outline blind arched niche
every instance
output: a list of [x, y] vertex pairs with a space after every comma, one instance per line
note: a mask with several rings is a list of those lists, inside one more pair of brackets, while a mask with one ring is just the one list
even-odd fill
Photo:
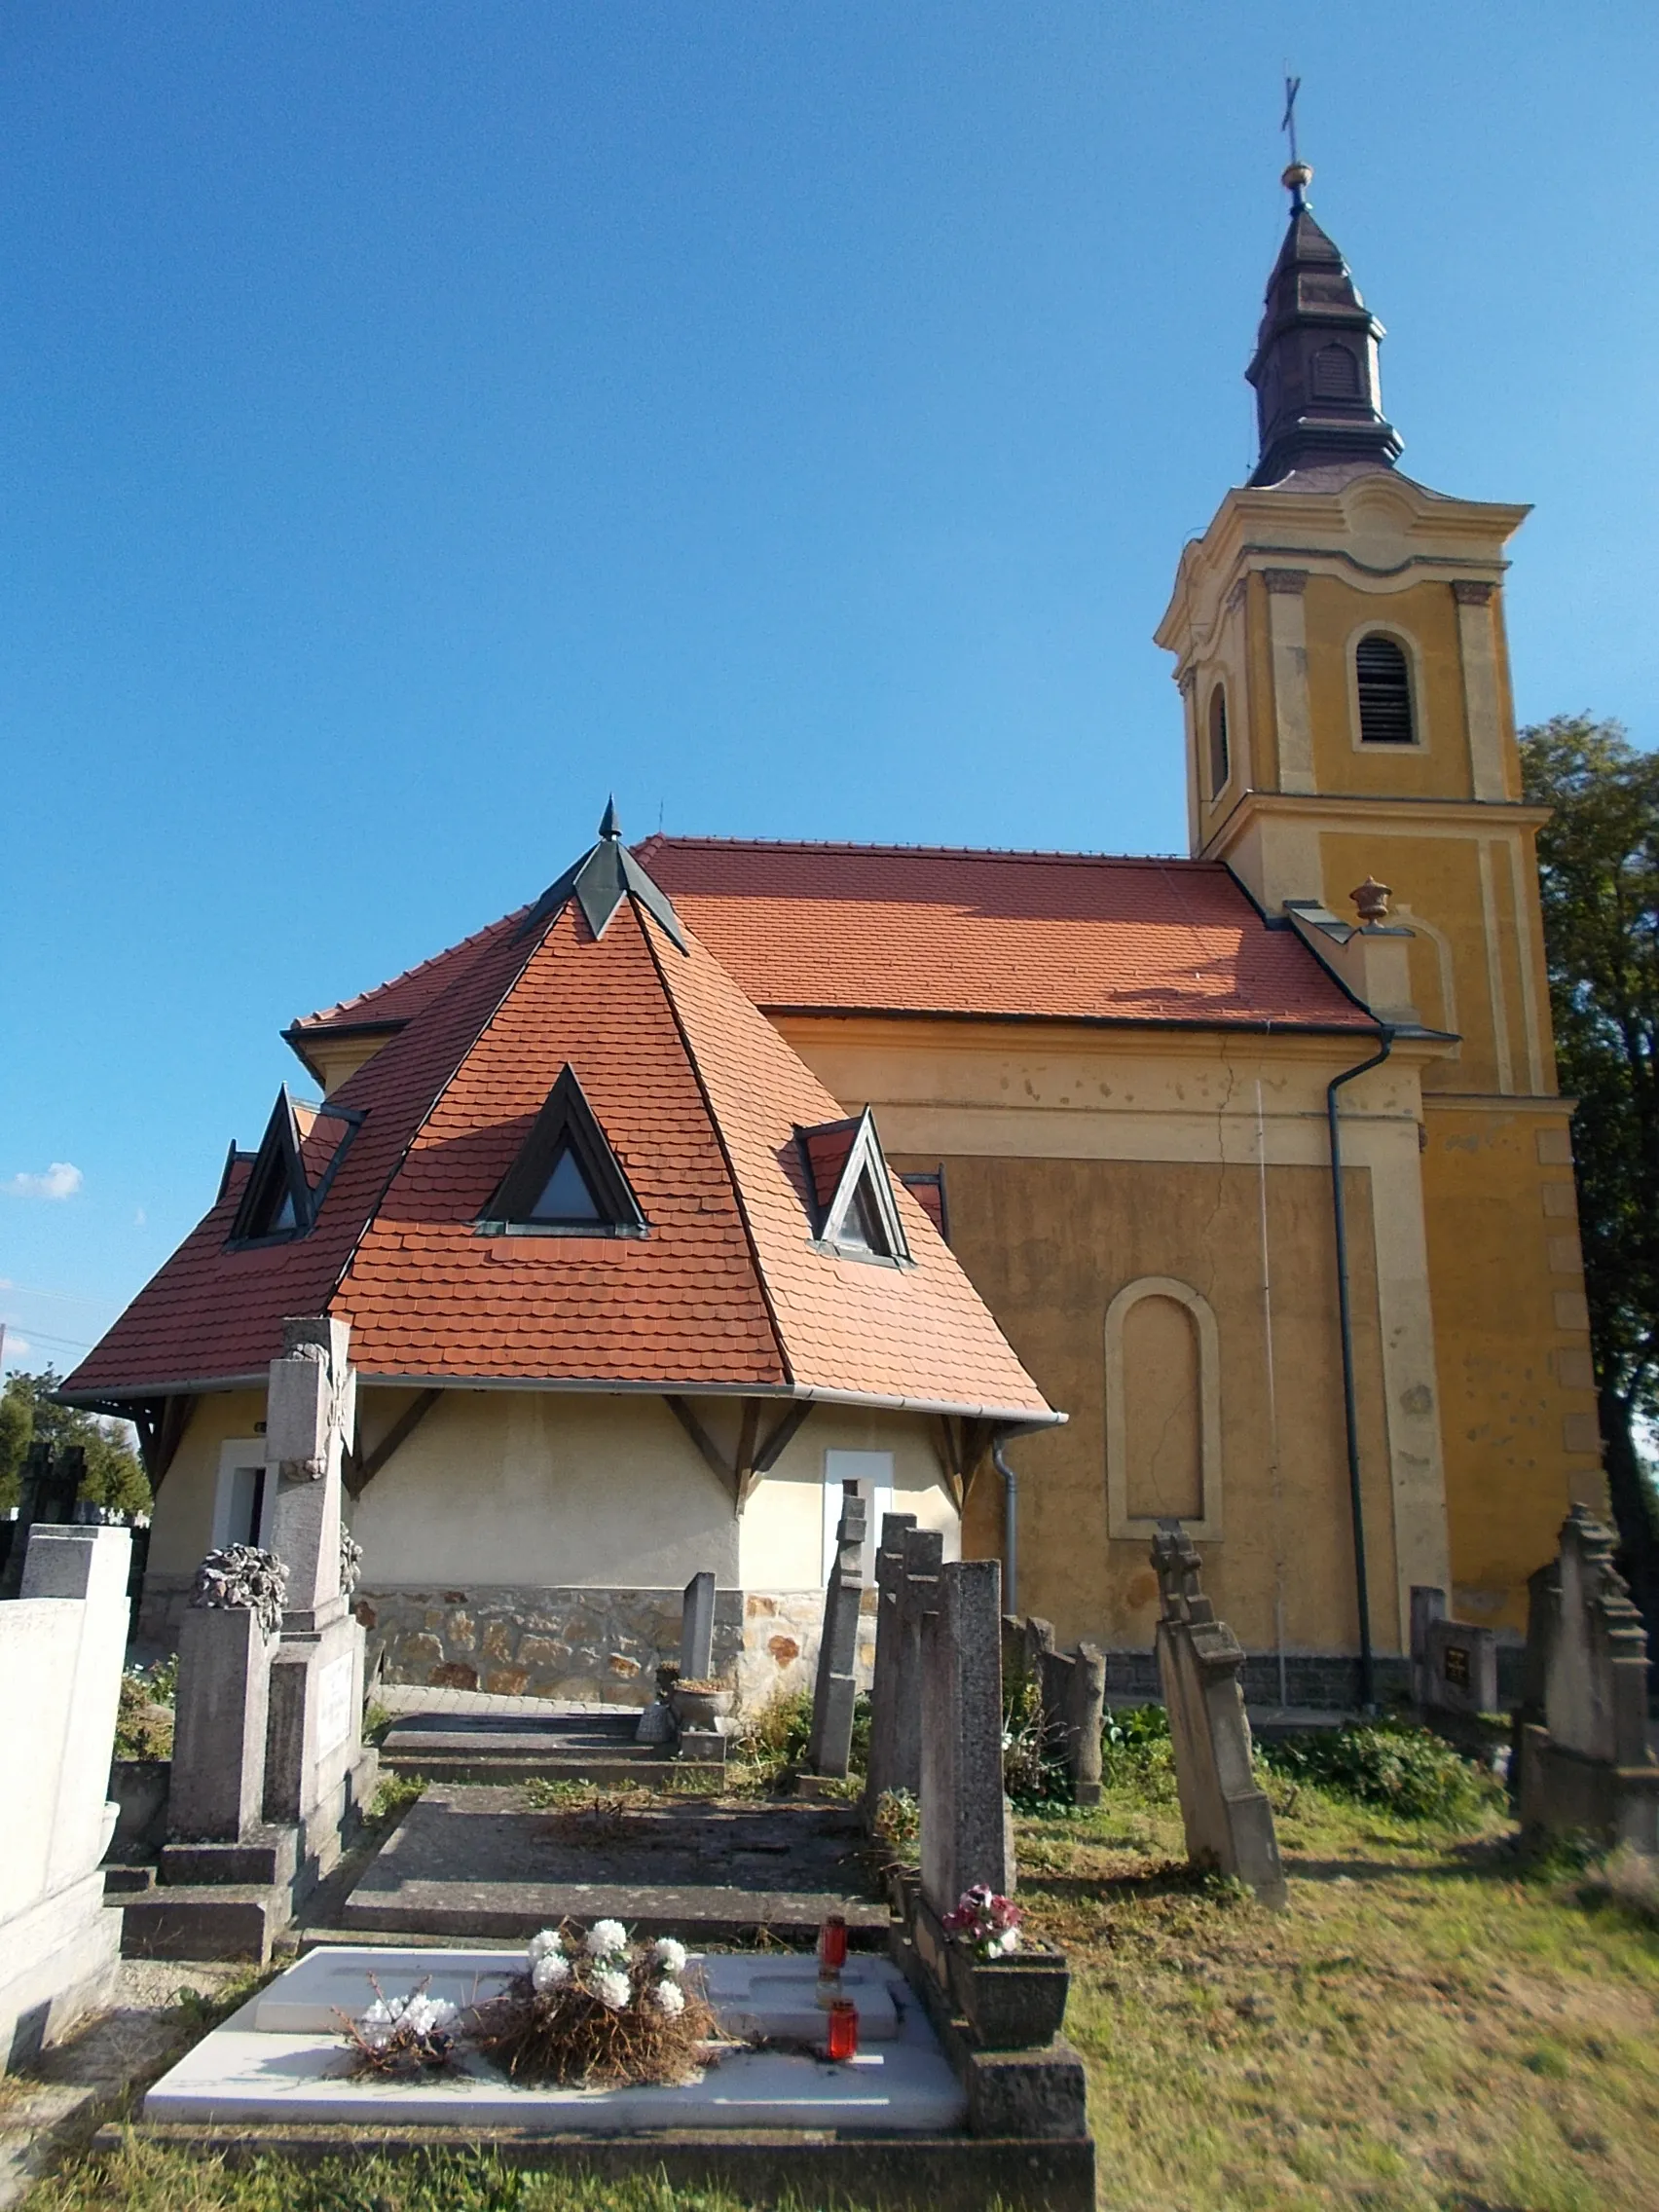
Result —
[[1150, 1540], [1161, 1518], [1177, 1516], [1195, 1539], [1214, 1541], [1222, 1534], [1219, 1343], [1214, 1312], [1200, 1293], [1175, 1278], [1148, 1275], [1123, 1286], [1108, 1308], [1105, 1328], [1108, 1533], [1114, 1538]]

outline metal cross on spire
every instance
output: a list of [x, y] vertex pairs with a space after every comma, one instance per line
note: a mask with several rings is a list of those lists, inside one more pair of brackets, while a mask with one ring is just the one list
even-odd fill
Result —
[[1300, 162], [1296, 131], [1295, 102], [1301, 88], [1301, 77], [1292, 77], [1287, 71], [1284, 81], [1285, 89], [1285, 108], [1279, 129], [1287, 134], [1291, 166], [1296, 166]]

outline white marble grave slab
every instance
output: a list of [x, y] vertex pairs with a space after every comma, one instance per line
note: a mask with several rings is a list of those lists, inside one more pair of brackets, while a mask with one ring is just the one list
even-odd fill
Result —
[[[897, 2012], [898, 2034], [847, 2063], [829, 2064], [805, 2052], [774, 2048], [732, 2052], [688, 2085], [594, 2089], [519, 2087], [473, 2053], [455, 2069], [418, 2080], [390, 2082], [357, 2076], [336, 2033], [275, 2031], [258, 2025], [263, 1997], [252, 2000], [206, 2037], [153, 2086], [144, 2103], [150, 2120], [203, 2124], [321, 2122], [378, 2126], [414, 2124], [605, 2135], [665, 2129], [805, 2128], [855, 2133], [935, 2133], [959, 2127], [966, 2117], [966, 2096], [921, 2011], [901, 1982], [899, 1992], [882, 1991]], [[490, 1959], [498, 1973], [503, 1953], [460, 1955]], [[447, 1954], [423, 1952], [421, 1970]]]
[[[253, 2000], [258, 2031], [312, 2035], [337, 2029], [337, 2011], [359, 2014], [373, 1999], [375, 1981], [388, 1997], [403, 1996], [424, 1981], [428, 1994], [466, 2008], [496, 1996], [522, 1966], [522, 1954], [498, 1950], [439, 1950], [428, 1947], [322, 1946], [307, 1953]], [[816, 1963], [809, 1957], [743, 1954], [695, 1954], [692, 1961], [723, 2030], [736, 2037], [817, 2044], [824, 2040], [826, 2019], [817, 2003]], [[843, 1969], [841, 1992], [859, 2007], [861, 2043], [894, 2041], [901, 2030], [903, 1978], [888, 1960], [853, 1955]]]

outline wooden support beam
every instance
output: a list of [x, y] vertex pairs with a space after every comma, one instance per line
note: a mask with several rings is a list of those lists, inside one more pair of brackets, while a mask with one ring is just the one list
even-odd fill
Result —
[[422, 1391], [397, 1419], [378, 1445], [361, 1459], [349, 1456], [342, 1469], [343, 1482], [350, 1495], [355, 1500], [426, 1417], [444, 1393], [440, 1388], [432, 1387]]
[[[815, 1401], [806, 1398], [790, 1404], [769, 1434], [756, 1448], [751, 1437], [749, 1461], [740, 1469], [740, 1512], [758, 1484], [776, 1463], [784, 1451], [813, 1412]], [[757, 1431], [759, 1407], [758, 1401], [750, 1401], [756, 1411]]]
[[161, 1397], [112, 1404], [108, 1410], [131, 1420], [137, 1432], [140, 1457], [153, 1494], [157, 1493], [177, 1451], [198, 1400], [194, 1394], [179, 1393]]
[[736, 1479], [733, 1468], [699, 1420], [688, 1400], [679, 1395], [667, 1394], [664, 1401], [710, 1467], [724, 1484], [736, 1491]]

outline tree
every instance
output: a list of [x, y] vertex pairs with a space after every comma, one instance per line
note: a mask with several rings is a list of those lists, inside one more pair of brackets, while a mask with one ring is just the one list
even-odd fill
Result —
[[1562, 716], [1520, 733], [1526, 797], [1555, 810], [1537, 838], [1545, 939], [1561, 1088], [1578, 1100], [1572, 1134], [1604, 1458], [1621, 1544], [1620, 1565], [1648, 1623], [1651, 1648], [1659, 1657], [1659, 1537], [1653, 1491], [1639, 1448], [1639, 1434], [1659, 1416], [1659, 756], [1633, 748], [1618, 722]]
[[7, 1380], [0, 1400], [0, 1507], [18, 1503], [21, 1472], [30, 1443], [44, 1440], [55, 1449], [78, 1444], [86, 1454], [86, 1474], [80, 1495], [126, 1513], [148, 1512], [152, 1502], [151, 1490], [129, 1438], [129, 1424], [51, 1402], [62, 1379], [49, 1367], [38, 1374], [16, 1373]]

